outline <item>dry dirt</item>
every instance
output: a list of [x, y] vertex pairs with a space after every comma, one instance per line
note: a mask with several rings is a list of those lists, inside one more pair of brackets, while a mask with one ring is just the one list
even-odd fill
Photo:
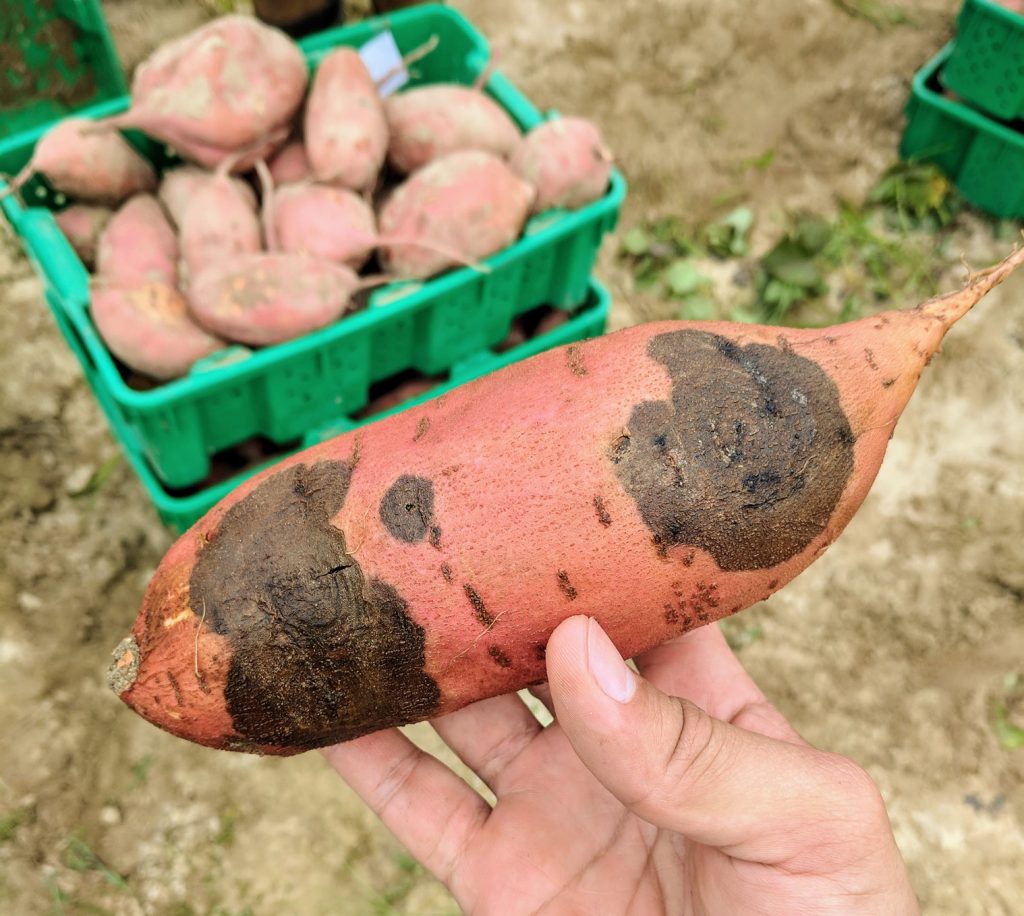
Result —
[[[410, 864], [399, 846], [314, 754], [282, 761], [207, 751], [168, 737], [127, 712], [103, 686], [108, 653], [132, 621], [145, 581], [171, 540], [123, 463], [97, 493], [72, 496], [117, 450], [74, 360], [58, 336], [32, 271], [7, 232], [0, 234], [0, 715], [0, 908], [8, 913], [439, 914], [457, 910], [442, 888]], [[991, 707], [1024, 657], [1024, 288], [1023, 275], [992, 296], [954, 330], [901, 422], [875, 488], [850, 528], [824, 558], [774, 599], [737, 617], [733, 630], [762, 635], [742, 649], [742, 660], [807, 739], [858, 759], [880, 783], [925, 911], [939, 915], [1018, 913], [1024, 878], [1024, 750], [1004, 750], [990, 728]], [[840, 194], [857, 201], [894, 156], [910, 77], [951, 34], [956, 0], [886, 3], [818, 0], [624, 0], [619, 3], [465, 0], [457, 4], [501, 46], [503, 69], [540, 104], [591, 116], [603, 125], [632, 186], [623, 224], [670, 212], [697, 220], [718, 211], [723, 198], [747, 202], [759, 216], [756, 245], [773, 236], [788, 210], [806, 207], [826, 213]], [[123, 58], [133, 64], [154, 44], [199, 22], [211, 6], [185, 0], [110, 0], [104, 4]], [[615, 294], [614, 326], [673, 314], [671, 304], [636, 293], [608, 247], [600, 270]], [[955, 243], [979, 266], [1007, 249], [980, 221], [968, 222]], [[911, 21], [882, 30], [848, 11], [902, 9]], [[775, 159], [762, 171], [744, 164], [771, 149]]]

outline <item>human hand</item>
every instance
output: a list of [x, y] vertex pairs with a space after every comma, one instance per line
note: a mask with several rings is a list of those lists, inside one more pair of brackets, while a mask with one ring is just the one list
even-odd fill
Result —
[[585, 914], [913, 914], [919, 911], [878, 790], [866, 772], [848, 759], [810, 747], [766, 700], [730, 650], [717, 626], [706, 626], [637, 658], [641, 678], [629, 669], [595, 620], [577, 616], [561, 623], [550, 639], [547, 654], [548, 687], [534, 691], [554, 713], [556, 721], [544, 729], [516, 694], [481, 701], [431, 723], [441, 737], [496, 795], [493, 809], [457, 775], [392, 729], [323, 750], [327, 759], [418, 860], [447, 886], [463, 909], [472, 914], [580, 913]]

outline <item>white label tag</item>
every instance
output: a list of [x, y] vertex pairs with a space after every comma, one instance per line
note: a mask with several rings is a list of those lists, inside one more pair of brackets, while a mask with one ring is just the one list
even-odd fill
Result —
[[[381, 97], [385, 97], [393, 93], [408, 82], [409, 76], [402, 62], [402, 55], [391, 32], [386, 30], [361, 47], [359, 53], [374, 80], [379, 83], [378, 87]], [[379, 82], [387, 75], [383, 83]]]

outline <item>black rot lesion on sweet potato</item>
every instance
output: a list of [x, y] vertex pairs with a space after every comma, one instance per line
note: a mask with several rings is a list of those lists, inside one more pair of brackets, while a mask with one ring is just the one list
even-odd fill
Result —
[[189, 580], [189, 605], [206, 609], [206, 625], [228, 639], [232, 651], [224, 694], [237, 737], [257, 745], [308, 749], [346, 740], [373, 730], [412, 722], [431, 715], [441, 699], [437, 684], [425, 672], [425, 630], [411, 619], [406, 603], [394, 586], [378, 578], [366, 578], [356, 560], [347, 552], [344, 533], [331, 522], [344, 503], [352, 472], [351, 462], [325, 461], [292, 466], [272, 475], [224, 514], [216, 536], [198, 555]]
[[612, 523], [612, 519], [606, 508], [603, 499], [599, 494], [593, 497], [593, 503], [598, 520], [601, 525], [608, 528]]
[[667, 370], [672, 386], [670, 400], [639, 402], [632, 410], [627, 431], [612, 443], [607, 455], [624, 489], [635, 501], [651, 532], [655, 550], [664, 557], [677, 544], [706, 550], [723, 570], [767, 569], [801, 552], [826, 526], [852, 473], [854, 437], [834, 383], [819, 365], [789, 349], [753, 343], [742, 346], [722, 336], [702, 331], [680, 330], [657, 335], [648, 342], [648, 354]]
[[488, 654], [500, 668], [508, 668], [512, 666], [512, 662], [509, 656], [497, 645], [491, 645], [488, 649]]
[[561, 568], [557, 573], [558, 586], [563, 595], [570, 601], [574, 601], [578, 596], [578, 592], [571, 582], [567, 571]]
[[396, 539], [411, 544], [423, 541], [430, 533], [431, 545], [438, 547], [440, 540], [440, 528], [434, 524], [434, 490], [431, 480], [415, 475], [402, 475], [390, 486], [381, 500], [379, 512], [382, 524]]
[[489, 628], [494, 625], [495, 620], [494, 616], [489, 612], [483, 600], [472, 584], [466, 582], [463, 587], [466, 595], [473, 609], [475, 617], [484, 626]]

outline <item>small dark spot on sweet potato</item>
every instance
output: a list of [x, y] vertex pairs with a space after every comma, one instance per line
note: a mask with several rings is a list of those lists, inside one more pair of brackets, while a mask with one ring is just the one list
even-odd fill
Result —
[[418, 441], [426, 434], [430, 426], [429, 418], [425, 417], [421, 417], [416, 426], [413, 440]]
[[433, 520], [434, 498], [432, 482], [425, 478], [412, 475], [402, 475], [388, 489], [380, 503], [380, 518], [386, 529], [397, 539], [406, 543], [417, 543], [424, 539]]
[[442, 533], [441, 528], [435, 525], [430, 527], [429, 544], [436, 549], [440, 549], [441, 543], [441, 537]]
[[692, 550], [688, 550], [682, 558], [682, 562], [685, 567], [691, 567], [696, 557], [696, 552]]
[[182, 696], [178, 682], [173, 673], [168, 670], [166, 674], [177, 704], [180, 707], [184, 705]]
[[892, 377], [882, 380], [882, 387], [885, 389], [892, 387], [895, 383], [897, 379]]
[[864, 348], [865, 359], [869, 367], [874, 371], [878, 371], [879, 368], [874, 356], [872, 348]]
[[564, 570], [558, 570], [557, 574], [558, 584], [559, 588], [569, 601], [575, 600], [578, 595], [577, 591], [570, 581], [568, 573]]
[[484, 602], [474, 587], [470, 583], [465, 583], [463, 587], [477, 619], [483, 626], [488, 627], [492, 626], [496, 619], [490, 614], [486, 607]]
[[542, 662], [546, 661], [546, 643], [539, 643], [534, 645], [534, 653], [537, 660]]
[[488, 652], [492, 659], [502, 668], [509, 668], [512, 664], [511, 660], [505, 652], [497, 645], [492, 645], [488, 647]]
[[768, 582], [768, 589], [775, 590], [779, 585], [779, 579], [775, 578]]
[[606, 527], [610, 526], [612, 524], [612, 520], [606, 509], [603, 501], [600, 496], [595, 496], [593, 501], [596, 513], [600, 524]]
[[451, 568], [448, 563], [442, 563], [440, 568], [443, 577], [447, 583], [451, 584], [453, 580], [453, 576]]

